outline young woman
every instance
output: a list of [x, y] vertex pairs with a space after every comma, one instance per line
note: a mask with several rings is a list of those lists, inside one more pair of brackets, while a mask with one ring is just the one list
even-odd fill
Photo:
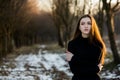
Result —
[[68, 45], [68, 49], [66, 53], [66, 57], [68, 62], [69, 62], [70, 68], [73, 74], [74, 74], [72, 78], [72, 80], [100, 80], [99, 74], [98, 76], [100, 69], [101, 71], [102, 66], [104, 63], [104, 59], [106, 51], [106, 48], [104, 43], [100, 35], [100, 33], [98, 29], [98, 27], [95, 20], [92, 16], [88, 15], [83, 15], [85, 16], [82, 16], [79, 20], [75, 33], [74, 38], [70, 41], [69, 41]]

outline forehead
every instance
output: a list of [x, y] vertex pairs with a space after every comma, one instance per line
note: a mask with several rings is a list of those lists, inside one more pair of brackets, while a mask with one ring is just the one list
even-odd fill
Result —
[[80, 22], [87, 22], [92, 20], [88, 17], [85, 17], [81, 19]]

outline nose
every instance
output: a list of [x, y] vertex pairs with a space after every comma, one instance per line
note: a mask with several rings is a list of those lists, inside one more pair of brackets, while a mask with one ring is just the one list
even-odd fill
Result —
[[86, 28], [88, 28], [88, 24], [86, 22], [85, 27]]

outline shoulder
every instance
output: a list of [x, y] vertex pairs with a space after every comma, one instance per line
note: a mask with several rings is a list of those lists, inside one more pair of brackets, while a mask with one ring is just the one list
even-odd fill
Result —
[[71, 39], [68, 43], [68, 49], [67, 47], [68, 51], [69, 51], [73, 53], [74, 51], [74, 47], [76, 43], [76, 40], [74, 38], [72, 41]]
[[72, 40], [71, 39], [68, 43], [68, 47], [73, 45], [74, 41]]
[[68, 46], [74, 45], [77, 41], [77, 39], [73, 39], [68, 42]]
[[102, 47], [103, 49], [102, 43], [101, 43], [98, 41], [94, 41], [94, 51], [96, 51], [100, 53], [101, 53]]
[[94, 43], [97, 47], [102, 48], [103, 48], [103, 46], [101, 42], [97, 40], [94, 40]]
[[82, 44], [82, 41], [80, 37], [77, 37], [73, 39], [68, 42], [68, 49], [71, 45], [72, 48], [76, 46], [80, 46], [78, 45]]

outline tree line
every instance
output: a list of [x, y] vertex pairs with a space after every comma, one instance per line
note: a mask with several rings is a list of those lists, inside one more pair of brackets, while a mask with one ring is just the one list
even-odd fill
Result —
[[[54, 38], [56, 34], [51, 34], [51, 32], [55, 32], [56, 30], [53, 26], [53, 22], [54, 21], [50, 20], [50, 14], [44, 12], [39, 15], [35, 13], [34, 9], [38, 8], [37, 7], [37, 4], [33, 1], [35, 0], [0, 0], [0, 60], [3, 56], [4, 57], [9, 53], [10, 53], [16, 48], [18, 48], [22, 46], [35, 44], [44, 42], [45, 44], [45, 41], [55, 41]], [[46, 28], [50, 29], [48, 30], [44, 29]], [[51, 38], [47, 37], [50, 36], [51, 36]], [[50, 23], [50, 27], [49, 25]], [[54, 28], [51, 28], [52, 27]]]

